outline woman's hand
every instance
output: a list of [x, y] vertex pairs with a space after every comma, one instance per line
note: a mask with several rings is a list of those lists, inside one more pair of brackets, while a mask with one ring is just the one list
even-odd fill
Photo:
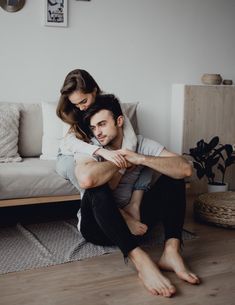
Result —
[[101, 148], [95, 152], [95, 155], [98, 155], [104, 158], [105, 160], [113, 162], [117, 167], [122, 168], [127, 168], [130, 166], [129, 163], [121, 153], [117, 150], [109, 150]]
[[140, 165], [144, 156], [133, 151], [126, 149], [121, 149], [116, 151], [118, 152], [118, 153], [124, 157], [126, 161], [132, 165]]

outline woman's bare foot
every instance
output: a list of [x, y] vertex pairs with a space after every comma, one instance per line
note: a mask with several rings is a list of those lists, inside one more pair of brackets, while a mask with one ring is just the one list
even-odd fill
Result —
[[136, 204], [134, 203], [136, 202], [132, 202], [130, 203], [126, 206], [125, 207], [124, 209], [125, 211], [126, 212], [135, 219], [135, 220], [140, 221], [140, 209], [138, 205]]
[[144, 235], [146, 232], [148, 228], [147, 225], [146, 225], [135, 219], [125, 211], [123, 210], [121, 210], [121, 213], [129, 229], [133, 235]]
[[139, 277], [142, 281], [144, 285], [147, 289], [149, 291], [154, 295], [160, 295], [166, 297], [171, 297], [174, 293], [175, 295], [176, 290], [175, 288], [168, 279], [164, 276], [163, 275], [159, 269], [146, 252], [141, 249], [142, 248], [137, 247], [129, 253], [129, 258], [131, 259], [135, 266], [138, 272]]
[[135, 219], [139, 221], [140, 221], [140, 208], [141, 202], [143, 198], [144, 194], [144, 190], [134, 190], [131, 197], [129, 204], [124, 207], [124, 210]]
[[180, 243], [179, 240], [175, 239], [169, 239], [166, 243], [164, 251], [159, 261], [158, 260], [158, 265], [160, 269], [171, 271], [174, 271], [179, 278], [191, 284], [199, 284], [200, 282], [199, 278], [187, 268], [179, 251], [179, 247]]

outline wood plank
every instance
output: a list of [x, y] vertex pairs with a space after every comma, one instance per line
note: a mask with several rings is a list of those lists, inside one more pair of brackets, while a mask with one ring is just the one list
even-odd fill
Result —
[[77, 195], [68, 195], [52, 196], [34, 197], [28, 198], [24, 198], [8, 199], [0, 200], [0, 207], [14, 206], [25, 205], [37, 204], [55, 202], [61, 202], [68, 201], [79, 200], [80, 198], [80, 194], [75, 194]]
[[[168, 272], [163, 273], [176, 285], [177, 295], [170, 299], [150, 295], [144, 288], [131, 264], [125, 265], [121, 253], [117, 252], [81, 261], [21, 272], [12, 273], [0, 276], [0, 305], [63, 305], [67, 304], [90, 305], [115, 305], [119, 304], [138, 305], [168, 304], [175, 305], [219, 305], [223, 304], [233, 305], [235, 297], [235, 258], [234, 254], [235, 244], [235, 235], [233, 230], [219, 228], [197, 223], [193, 221], [191, 204], [193, 199], [188, 200], [186, 225], [194, 228], [199, 237], [193, 240], [185, 241], [183, 254], [191, 269], [201, 277], [203, 283], [197, 287], [179, 280], [174, 273]], [[156, 260], [161, 254], [161, 247], [157, 247], [149, 251], [150, 255]]]

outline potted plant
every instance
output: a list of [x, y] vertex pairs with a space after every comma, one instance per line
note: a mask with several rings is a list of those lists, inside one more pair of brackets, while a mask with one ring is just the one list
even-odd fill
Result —
[[[196, 147], [190, 149], [187, 155], [191, 156], [194, 160], [193, 165], [196, 170], [197, 177], [200, 179], [206, 175], [208, 182], [208, 191], [225, 191], [228, 189], [228, 185], [225, 181], [225, 177], [226, 169], [231, 165], [235, 163], [235, 155], [233, 155], [233, 150], [232, 145], [228, 144], [223, 145], [219, 143], [219, 138], [220, 137], [216, 136], [211, 139], [209, 143], [207, 143], [202, 139], [198, 141]], [[216, 177], [216, 173], [218, 177], [218, 173], [220, 173], [220, 181]], [[218, 170], [217, 172], [215, 171], [216, 167]]]

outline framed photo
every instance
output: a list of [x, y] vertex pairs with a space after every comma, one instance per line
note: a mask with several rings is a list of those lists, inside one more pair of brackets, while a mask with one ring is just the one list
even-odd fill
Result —
[[44, 0], [45, 4], [44, 2], [45, 9], [44, 11], [45, 25], [47, 26], [66, 27], [67, 25], [67, 0]]

